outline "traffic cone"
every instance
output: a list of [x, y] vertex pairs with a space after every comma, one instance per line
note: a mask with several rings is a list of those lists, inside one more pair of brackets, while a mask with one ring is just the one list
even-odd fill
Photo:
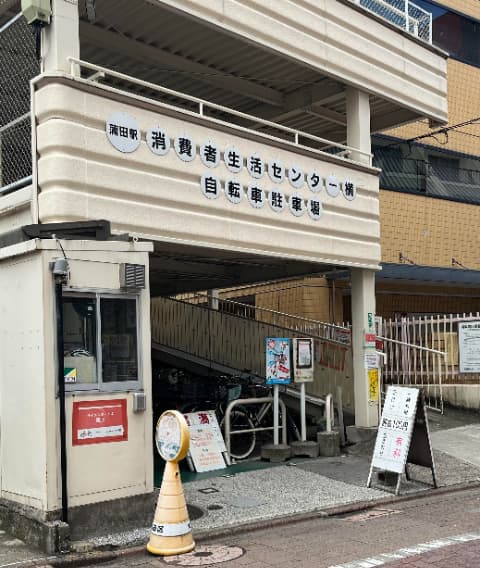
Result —
[[167, 461], [166, 464], [155, 514], [147, 549], [151, 554], [167, 556], [187, 553], [194, 549], [195, 545], [192, 534], [191, 527], [182, 486], [178, 462]]

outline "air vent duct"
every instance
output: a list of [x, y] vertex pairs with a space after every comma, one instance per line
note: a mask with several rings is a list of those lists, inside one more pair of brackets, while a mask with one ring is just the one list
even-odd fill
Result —
[[145, 265], [137, 264], [133, 264], [125, 263], [120, 266], [120, 282], [121, 288], [128, 290], [145, 289]]

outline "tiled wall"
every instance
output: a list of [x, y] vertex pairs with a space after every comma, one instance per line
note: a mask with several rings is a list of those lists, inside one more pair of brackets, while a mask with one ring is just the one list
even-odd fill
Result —
[[447, 288], [440, 286], [420, 286], [413, 284], [392, 284], [378, 283], [376, 287], [376, 314], [386, 318], [394, 318], [395, 315], [408, 313], [413, 314], [428, 314], [447, 313], [460, 314], [480, 311], [480, 291], [468, 288]]
[[475, 18], [480, 19], [480, 4], [479, 0], [442, 0], [437, 2], [445, 7]]
[[382, 262], [399, 262], [399, 253], [401, 252], [417, 264], [450, 267], [452, 256], [470, 269], [480, 269], [480, 210], [479, 206], [382, 190], [380, 196]]
[[[452, 59], [448, 61], [448, 113], [449, 119], [448, 126], [459, 124], [479, 115], [480, 89], [480, 68], [459, 62]], [[419, 142], [447, 150], [455, 151], [480, 156], [480, 134], [478, 122], [474, 125], [463, 126], [456, 131], [449, 131], [448, 138], [444, 134], [439, 134], [435, 137], [424, 138]], [[386, 132], [386, 134], [407, 139], [431, 132], [427, 120], [421, 120]], [[476, 11], [480, 12], [480, 1], [475, 0], [479, 7]], [[432, 130], [438, 130], [438, 126]]]

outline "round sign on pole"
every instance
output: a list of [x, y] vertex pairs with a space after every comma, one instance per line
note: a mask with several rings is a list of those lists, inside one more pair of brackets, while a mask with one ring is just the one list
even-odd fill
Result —
[[178, 462], [184, 458], [188, 453], [190, 442], [190, 433], [189, 428], [184, 417], [180, 412], [173, 410], [167, 410], [159, 418], [156, 426], [155, 437], [157, 449], [161, 457], [167, 461]]

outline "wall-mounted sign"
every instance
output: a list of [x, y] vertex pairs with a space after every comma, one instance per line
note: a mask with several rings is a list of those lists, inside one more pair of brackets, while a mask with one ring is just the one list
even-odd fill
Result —
[[[255, 151], [244, 155], [236, 146], [231, 145], [223, 148], [211, 139], [197, 141], [187, 132], [168, 132], [160, 123], [148, 128], [145, 134], [146, 145], [152, 153], [161, 158], [174, 151], [177, 157], [186, 164], [199, 158], [203, 165], [207, 168], [204, 174], [200, 176], [199, 185], [204, 196], [209, 199], [217, 199], [223, 195], [230, 204], [237, 205], [246, 197], [249, 204], [256, 209], [262, 209], [266, 201], [277, 214], [287, 212], [296, 217], [303, 217], [306, 211], [310, 220], [319, 221], [323, 214], [323, 204], [317, 194], [325, 187], [327, 196], [334, 198], [342, 194], [346, 201], [354, 201], [357, 195], [357, 187], [354, 181], [350, 179], [341, 180], [333, 173], [323, 177], [315, 168], [305, 171], [300, 164], [284, 164], [280, 159], [261, 155]], [[123, 112], [118, 112], [111, 115], [106, 122], [106, 134], [112, 145], [118, 150], [124, 153], [134, 152], [139, 146], [141, 141], [141, 132], [135, 118]], [[222, 158], [224, 167], [233, 174], [238, 174], [246, 169], [252, 179], [252, 184], [243, 184], [235, 178], [226, 179], [221, 175]], [[304, 188], [308, 191], [307, 195], [303, 194]], [[213, 175], [213, 171], [217, 171], [218, 175]], [[273, 186], [267, 187], [270, 182]]]
[[76, 383], [77, 379], [77, 368], [75, 367], [64, 367], [64, 377], [65, 383]]
[[368, 330], [369, 332], [373, 332], [375, 330], [374, 325], [375, 320], [374, 319], [374, 315], [372, 312], [368, 312], [367, 316], [368, 324]]
[[378, 402], [379, 398], [379, 373], [378, 369], [371, 368], [368, 369], [369, 391], [369, 401]]
[[337, 177], [333, 175], [329, 175], [326, 179], [326, 190], [329, 196], [334, 197], [335, 197], [339, 194], [340, 190], [340, 183]]
[[146, 138], [147, 145], [152, 152], [157, 155], [163, 156], [169, 153], [170, 147], [170, 139], [165, 131], [158, 125], [151, 128], [147, 131]]
[[122, 153], [129, 153], [133, 152], [139, 147], [141, 139], [141, 133], [137, 121], [131, 116], [126, 113], [121, 112], [117, 112], [110, 115], [106, 122], [106, 131], [107, 137], [113, 146]]
[[289, 384], [291, 381], [290, 345], [290, 338], [266, 338], [266, 384], [270, 385], [279, 384]]
[[473, 321], [471, 322], [461, 322], [458, 324], [459, 344], [459, 369], [461, 373], [480, 373], [480, 321]]
[[370, 352], [366, 352], [364, 355], [364, 360], [365, 368], [367, 369], [378, 368], [378, 355], [375, 350]]
[[318, 354], [318, 362], [321, 366], [340, 371], [344, 371], [345, 367], [346, 354], [347, 348], [343, 345], [325, 340], [316, 342], [316, 351]]
[[364, 346], [367, 347], [375, 347], [376, 345], [376, 337], [375, 333], [365, 333], [364, 336]]
[[351, 345], [351, 330], [349, 329], [338, 328], [334, 328], [334, 335], [333, 337], [336, 341], [348, 346]]
[[114, 399], [110, 400], [93, 400], [73, 402], [72, 421], [72, 446], [112, 442], [128, 441], [128, 424], [126, 399]]

